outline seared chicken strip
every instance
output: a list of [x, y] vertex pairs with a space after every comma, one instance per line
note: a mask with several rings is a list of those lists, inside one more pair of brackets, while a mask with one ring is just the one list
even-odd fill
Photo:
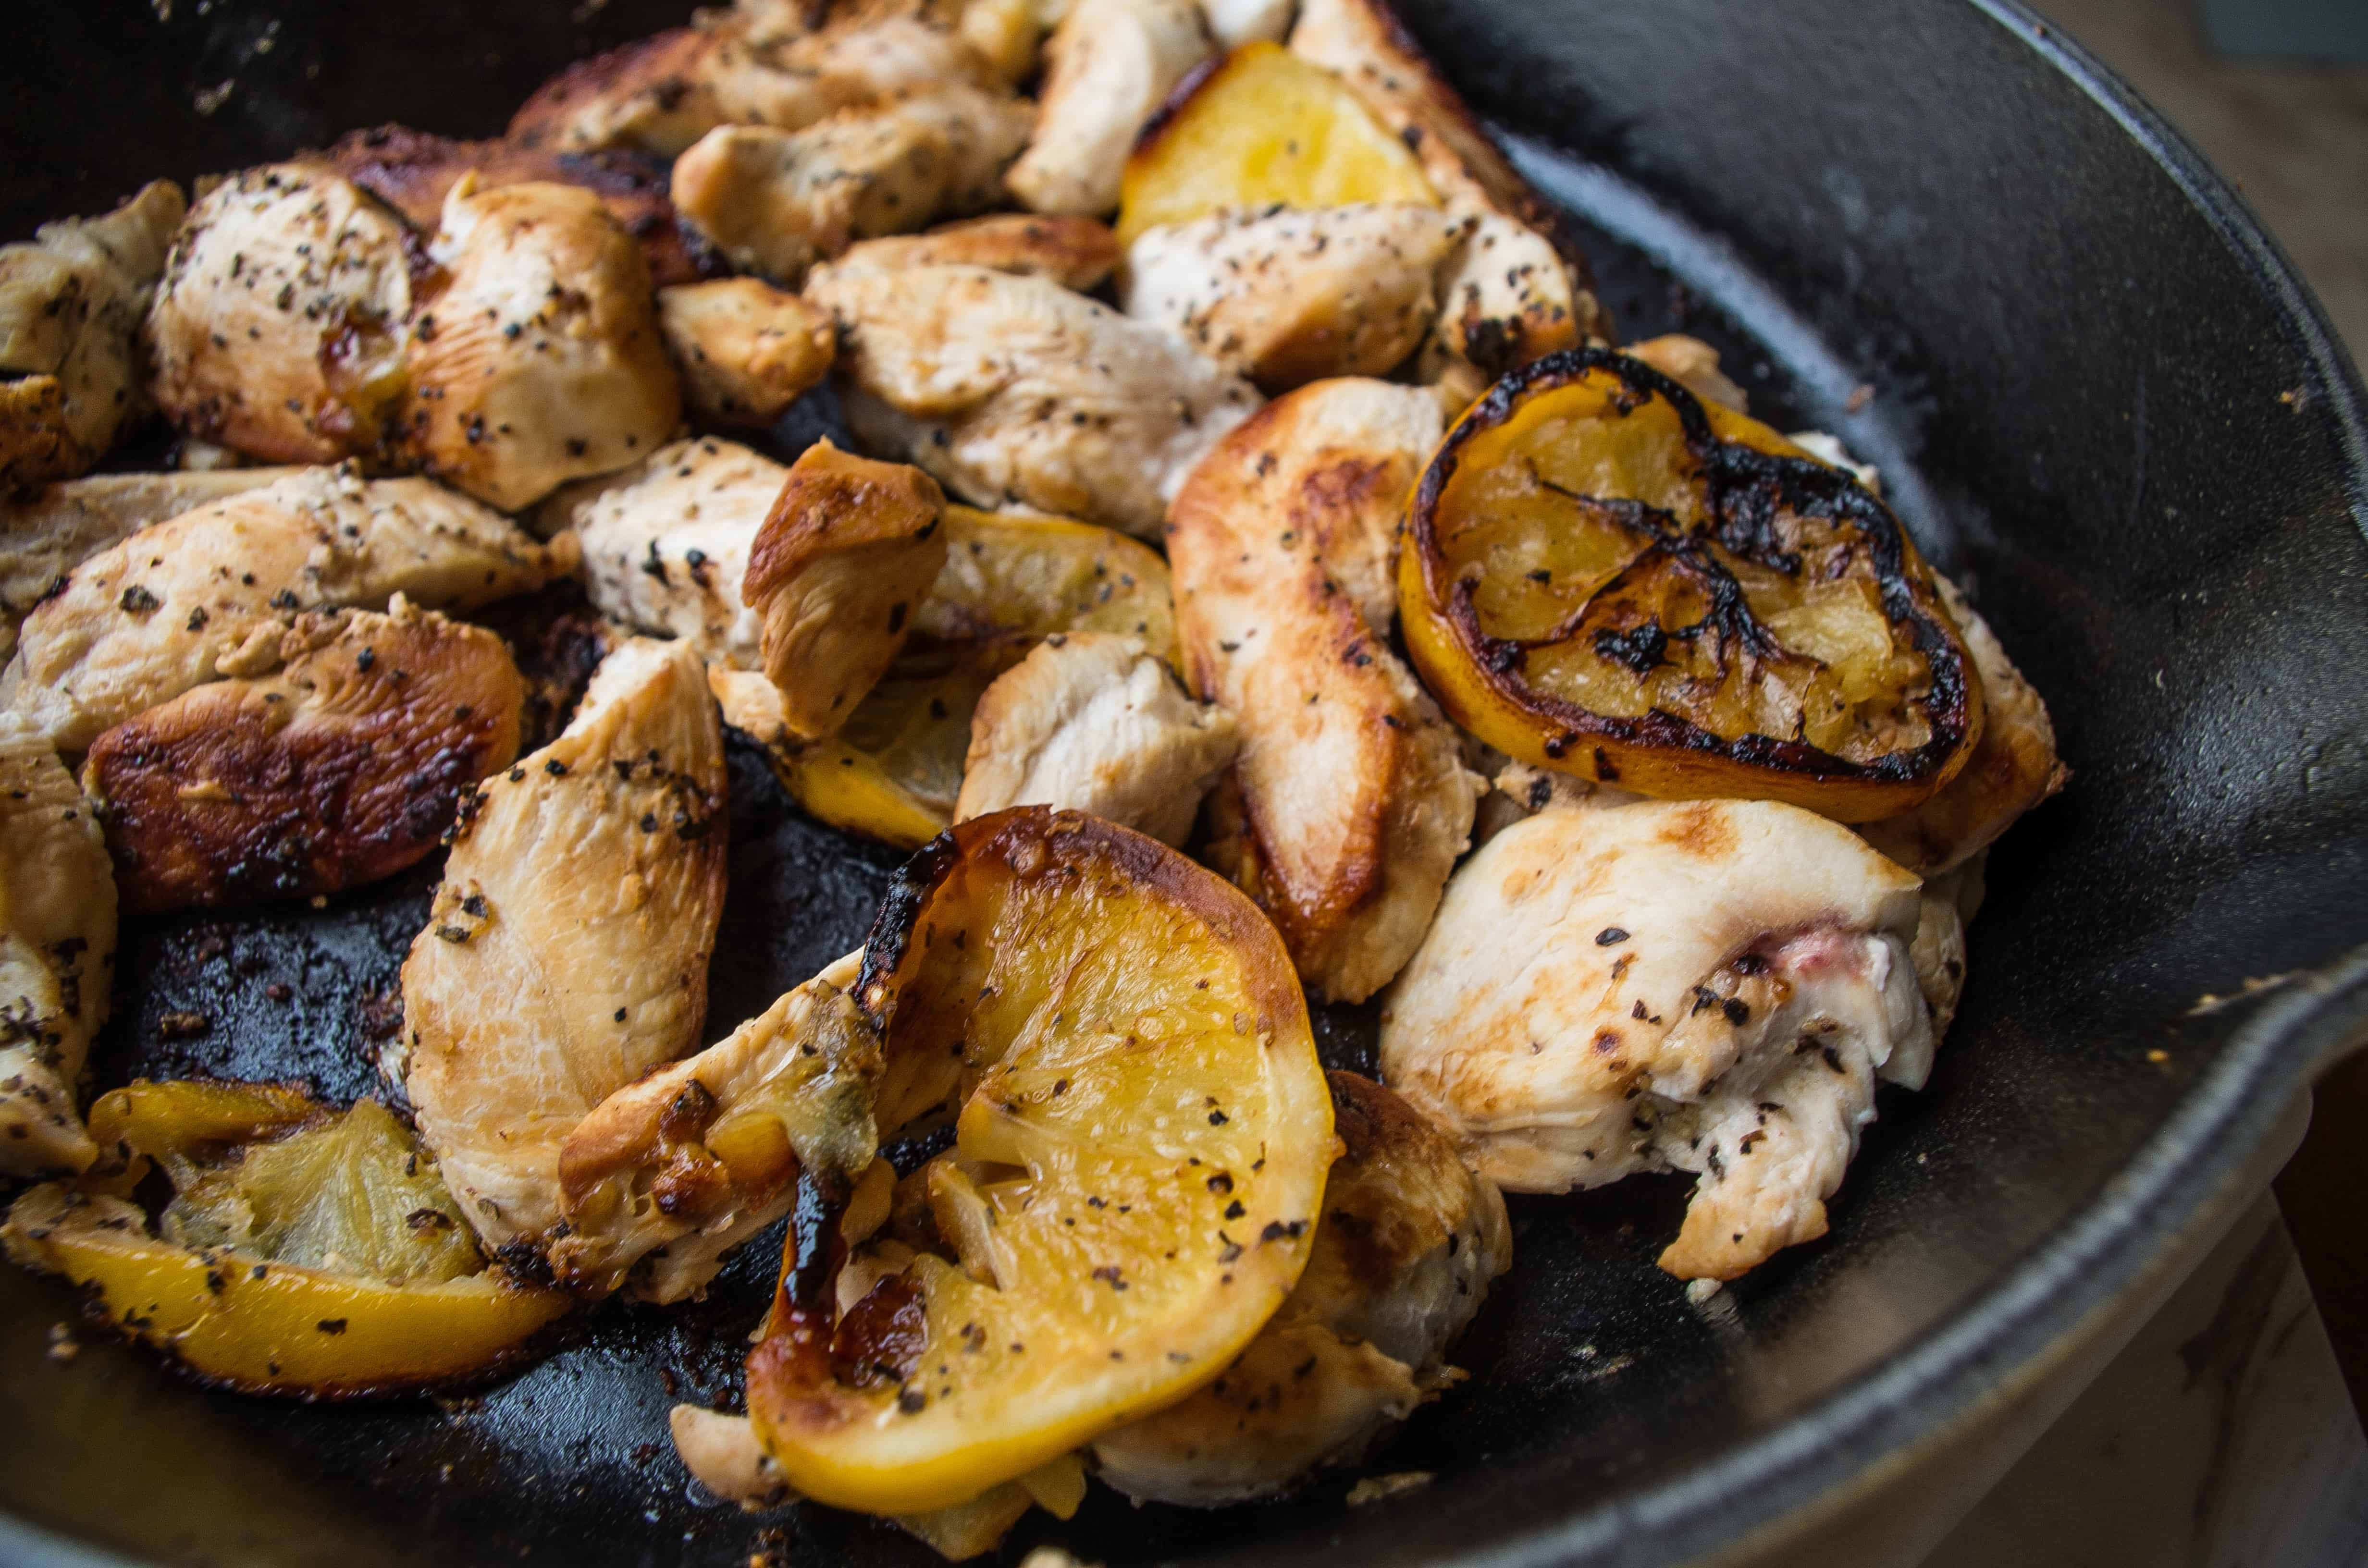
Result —
[[1041, 804], [1088, 812], [1180, 846], [1210, 788], [1233, 760], [1239, 743], [1233, 715], [1190, 699], [1167, 666], [1135, 639], [1110, 633], [1078, 632], [1051, 637], [986, 687], [973, 716], [971, 740], [954, 816], [958, 822], [1013, 806]]
[[15, 653], [18, 626], [34, 606], [63, 585], [72, 570], [82, 562], [142, 528], [207, 503], [273, 483], [294, 472], [282, 467], [173, 472], [109, 474], [57, 482], [0, 502], [0, 665]]
[[769, 426], [794, 400], [827, 375], [836, 353], [836, 327], [827, 312], [754, 278], [734, 278], [663, 289], [658, 295], [659, 324], [666, 342], [682, 371], [686, 396], [692, 408], [711, 420], [735, 425]]
[[538, 524], [547, 534], [571, 529], [581, 544], [584, 576], [592, 602], [607, 616], [638, 631], [687, 640], [708, 663], [751, 671], [761, 668], [763, 619], [746, 608], [740, 595], [752, 544], [791, 471], [745, 447], [712, 437], [672, 442], [632, 469], [563, 489], [541, 508]]
[[1238, 717], [1243, 743], [1230, 788], [1220, 787], [1211, 862], [1252, 895], [1277, 923], [1309, 989], [1328, 999], [1360, 1001], [1394, 977], [1420, 940], [1470, 830], [1482, 782], [1463, 766], [1457, 734], [1391, 649], [1397, 519], [1405, 494], [1441, 434], [1439, 405], [1424, 390], [1345, 379], [1313, 384], [1270, 404], [1228, 437], [1193, 474], [1172, 507], [1168, 543], [1187, 667], [1197, 688]]
[[419, 301], [411, 327], [410, 396], [402, 440], [429, 473], [493, 506], [512, 511], [529, 506], [566, 481], [624, 467], [673, 436], [680, 415], [680, 385], [658, 329], [648, 268], [640, 250], [593, 193], [570, 186], [533, 182], [481, 191], [466, 177], [453, 187], [429, 253], [443, 271], [438, 285]]
[[1466, 1161], [1509, 1190], [1551, 1191], [1601, 1185], [1638, 1171], [1681, 1169], [1701, 1174], [1683, 1229], [1660, 1263], [1680, 1278], [1734, 1278], [1784, 1247], [1825, 1233], [1826, 1210], [1873, 1111], [1877, 1076], [1919, 1087], [1931, 1062], [1934, 1021], [1912, 955], [1921, 915], [1918, 881], [1824, 817], [1772, 801], [1714, 801], [1550, 810], [1500, 832], [1455, 875], [1430, 931], [1388, 997], [1379, 1043], [1384, 1079], [1457, 1142]]
[[1422, 343], [1435, 317], [1434, 276], [1460, 243], [1466, 225], [1416, 204], [1366, 204], [1317, 210], [1224, 210], [1190, 222], [1148, 230], [1130, 247], [1120, 301], [1130, 316], [1176, 332], [1227, 369], [1247, 376], [1271, 395], [1326, 376], [1383, 376]]
[[834, 733], [892, 664], [911, 628], [915, 611], [947, 560], [943, 492], [918, 469], [844, 454], [824, 439], [799, 459], [751, 546], [742, 597], [762, 620], [761, 667], [781, 695], [783, 720], [798, 737], [813, 739]]
[[721, 733], [700, 661], [687, 643], [632, 639], [607, 657], [562, 736], [484, 784], [465, 804], [431, 915], [404, 966], [404, 1087], [450, 1187], [487, 1244], [529, 1267], [564, 1213], [559, 1155], [567, 1137], [601, 1100], [695, 1045], [705, 1014], [707, 975], [724, 891], [725, 778]]
[[834, 312], [841, 326], [845, 409], [859, 436], [873, 449], [907, 456], [962, 497], [982, 506], [1019, 505], [1100, 523], [1146, 539], [1156, 535], [1167, 502], [1203, 455], [1258, 404], [1255, 389], [1195, 354], [1182, 341], [1049, 281], [966, 267], [937, 265], [896, 274], [820, 275], [807, 294]]
[[107, 451], [128, 419], [144, 407], [136, 341], [172, 235], [186, 209], [181, 191], [170, 182], [157, 181], [102, 218], [67, 220], [40, 226], [33, 242], [0, 246], [0, 491], [82, 474]]
[[872, 1164], [878, 1144], [871, 1096], [882, 1066], [879, 1035], [850, 997], [860, 964], [860, 952], [843, 958], [716, 1044], [620, 1089], [590, 1112], [567, 1138], [559, 1158], [569, 1233], [551, 1247], [552, 1271], [574, 1289], [605, 1294], [632, 1278], [633, 1294], [660, 1303], [680, 1300], [704, 1288], [728, 1252], [783, 1215], [794, 1198], [801, 1175], [848, 1188]]
[[1034, 140], [1007, 177], [1009, 188], [1021, 203], [1035, 211], [1100, 216], [1118, 208], [1124, 164], [1141, 128], [1182, 78], [1214, 51], [1197, 0], [1075, 0], [1047, 45], [1042, 114]]
[[154, 401], [185, 434], [269, 461], [323, 463], [371, 450], [403, 391], [404, 333], [413, 297], [405, 224], [351, 182], [323, 169], [292, 163], [243, 170], [197, 201], [175, 239], [145, 327], [154, 364]]
[[1478, 1312], [1491, 1281], [1511, 1266], [1510, 1232], [1503, 1199], [1492, 1181], [1466, 1170], [1451, 1142], [1389, 1089], [1351, 1073], [1327, 1074], [1343, 1152], [1330, 1169], [1312, 1255], [1297, 1286], [1249, 1348], [1216, 1380], [1179, 1404], [1098, 1438], [1092, 1448], [1102, 1479], [1134, 1499], [1210, 1507], [1281, 1492], [1322, 1465], [1352, 1462], [1378, 1434], [1458, 1376], [1445, 1366], [1445, 1352]]
[[349, 468], [311, 470], [171, 517], [85, 561], [23, 622], [17, 655], [0, 677], [0, 707], [24, 715], [63, 753], [81, 754], [101, 732], [209, 680], [257, 673], [279, 664], [281, 638], [298, 612], [313, 609], [384, 607], [397, 592], [427, 608], [467, 609], [536, 588], [574, 570], [577, 553], [572, 537], [540, 545], [501, 516], [422, 479], [364, 482]]
[[645, 153], [628, 149], [566, 152], [525, 147], [507, 141], [459, 141], [393, 124], [350, 133], [322, 153], [307, 156], [390, 205], [423, 234], [438, 228], [450, 190], [465, 175], [475, 174], [480, 190], [534, 181], [579, 186], [595, 193], [643, 249], [654, 280], [662, 287], [691, 282], [720, 271], [720, 262], [687, 243], [667, 196], [667, 165]]
[[2021, 815], [2059, 790], [2071, 776], [2057, 756], [2053, 726], [2044, 700], [2011, 661], [1985, 620], [1951, 581], [1933, 574], [1943, 602], [1962, 631], [1983, 685], [1984, 730], [1963, 770], [1937, 794], [1904, 814], [1864, 825], [1861, 831], [1874, 846], [1911, 869], [1930, 876], [1956, 869], [1991, 844]]
[[1076, 291], [1089, 291], [1100, 286], [1117, 267], [1121, 254], [1114, 232], [1098, 220], [1080, 216], [1001, 214], [956, 222], [916, 234], [888, 236], [854, 244], [829, 266], [833, 275], [844, 277], [859, 271], [898, 272], [923, 266], [958, 265], [981, 267], [997, 271], [1046, 278]]
[[916, 230], [940, 216], [976, 211], [997, 199], [1003, 170], [1025, 144], [1036, 116], [1029, 102], [955, 84], [879, 105], [848, 109], [793, 132], [765, 126], [726, 126], [709, 133], [675, 163], [672, 197], [682, 214], [738, 267], [795, 286], [814, 262], [838, 255], [858, 240]]
[[848, 107], [950, 84], [995, 85], [996, 69], [963, 39], [911, 17], [855, 17], [803, 37], [784, 25], [789, 7], [744, 6], [704, 26], [663, 32], [571, 67], [541, 88], [514, 116], [507, 134], [521, 144], [566, 151], [632, 145], [672, 159], [719, 125], [753, 124], [798, 131]]
[[398, 594], [389, 614], [352, 610], [300, 616], [281, 639], [279, 668], [267, 676], [208, 682], [98, 735], [85, 764], [84, 785], [103, 806], [125, 906], [137, 910], [230, 904], [334, 892], [391, 875], [432, 851], [477, 781], [516, 757], [525, 688], [505, 643], [492, 632], [416, 609]]
[[91, 1038], [108, 1016], [117, 935], [117, 891], [96, 815], [46, 738], [7, 715], [0, 714], [0, 1175], [21, 1177], [82, 1171], [97, 1154], [77, 1112], [77, 1091]]

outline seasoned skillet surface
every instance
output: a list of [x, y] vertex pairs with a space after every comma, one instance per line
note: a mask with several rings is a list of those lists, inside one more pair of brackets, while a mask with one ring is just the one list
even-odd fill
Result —
[[[1712, 341], [1779, 428], [1821, 425], [1883, 466], [1898, 509], [1940, 566], [1962, 576], [2054, 710], [2075, 784], [1994, 856], [1964, 1006], [1925, 1095], [1887, 1094], [1823, 1243], [1787, 1252], [1701, 1310], [1652, 1265], [1683, 1208], [1681, 1183], [1641, 1180], [1579, 1199], [1515, 1199], [1516, 1264], [1457, 1358], [1476, 1378], [1423, 1414], [1359, 1473], [1435, 1471], [1430, 1488], [1350, 1512], [1340, 1477], [1290, 1503], [1199, 1515], [1095, 1494], [1070, 1525], [1031, 1515], [999, 1556], [1054, 1540], [1092, 1560], [1278, 1562], [1324, 1549], [1382, 1564], [1470, 1551], [1640, 1495], [1755, 1439], [1965, 1312], [2085, 1210], [2208, 1079], [2242, 1010], [2186, 1017], [2199, 994], [2333, 960], [2368, 935], [2368, 565], [2342, 450], [2344, 392], [2250, 264], [2130, 136], [1998, 19], [1947, 1], [1797, 0], [1763, 17], [1712, 0], [1465, 0], [1408, 18], [1466, 94], [1543, 152], [1532, 172], [1576, 209], [1607, 302], [1629, 336], [1682, 328]], [[42, 1347], [74, 1302], [54, 1282], [0, 1270], [0, 1508], [134, 1554], [199, 1562], [742, 1562], [768, 1550], [803, 1562], [935, 1562], [893, 1527], [809, 1507], [752, 1519], [693, 1495], [665, 1437], [664, 1410], [677, 1396], [728, 1403], [779, 1246], [773, 1236], [747, 1247], [703, 1303], [662, 1312], [612, 1302], [558, 1325], [550, 1359], [473, 1397], [312, 1410], [199, 1392], [142, 1355], [97, 1342], [60, 1365]], [[395, 8], [176, 0], [166, 22], [132, 0], [34, 7], [0, 98], [0, 235], [103, 203], [148, 177], [236, 167], [389, 118], [453, 135], [485, 135], [558, 62], [678, 18], [670, 6], [420, 3]], [[94, 1054], [100, 1084], [145, 1075], [302, 1076], [339, 1099], [373, 1089], [399, 964], [438, 874], [437, 863], [313, 908], [127, 921], [114, 1021]], [[894, 858], [811, 823], [735, 745], [730, 893], [711, 983], [711, 1040], [859, 941]], [[1668, 1525], [1623, 1528], [1593, 1561], [1650, 1561], [1720, 1525], [1714, 1498]], [[1370, 1067], [1371, 1017], [1338, 1009], [1317, 1020], [1328, 1061]], [[786, 455], [831, 421], [825, 398], [775, 435]], [[190, 104], [230, 80], [211, 116]]]

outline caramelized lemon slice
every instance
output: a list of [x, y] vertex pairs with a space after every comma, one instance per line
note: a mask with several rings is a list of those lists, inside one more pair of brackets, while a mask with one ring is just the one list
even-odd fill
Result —
[[1108, 528], [1028, 511], [990, 513], [951, 503], [945, 512], [947, 559], [916, 617], [916, 631], [945, 640], [1017, 637], [1033, 641], [1064, 631], [1102, 631], [1133, 636], [1172, 665], [1178, 665], [1170, 574], [1165, 560], [1150, 547]]
[[1254, 41], [1236, 50], [1212, 69], [1189, 75], [1144, 130], [1123, 171], [1118, 235], [1127, 244], [1150, 227], [1190, 221], [1220, 209], [1281, 206], [1302, 209], [1386, 202], [1440, 205], [1417, 157], [1333, 74], [1270, 42]]
[[749, 1358], [748, 1405], [758, 1434], [791, 1485], [819, 1501], [875, 1513], [915, 1513], [962, 1504], [1213, 1378], [1265, 1324], [1304, 1267], [1334, 1145], [1330, 1100], [1289, 959], [1266, 919], [1235, 889], [1157, 842], [1080, 814], [1027, 807], [963, 823], [914, 858], [890, 893], [868, 946], [860, 999], [882, 1017], [889, 1064], [879, 1111], [882, 1126], [951, 1108], [957, 1142], [930, 1183], [940, 1226], [964, 1244], [962, 1264], [920, 1254], [838, 1314], [827, 1269], [790, 1268], [768, 1335]]
[[[530, 1335], [568, 1310], [564, 1293], [520, 1289], [485, 1265], [434, 1166], [406, 1128], [372, 1099], [336, 1113], [287, 1085], [188, 1082], [137, 1084], [100, 1097], [90, 1119], [112, 1168], [82, 1183], [49, 1183], [21, 1196], [0, 1233], [13, 1261], [64, 1276], [93, 1291], [95, 1308], [129, 1335], [167, 1352], [201, 1377], [245, 1391], [333, 1398], [399, 1391], [477, 1374], [501, 1363]], [[154, 1160], [177, 1189], [156, 1223], [125, 1197]]]
[[1890, 511], [1852, 479], [1744, 415], [1702, 402], [1647, 365], [1606, 349], [1554, 354], [1499, 382], [1451, 432], [1414, 490], [1399, 570], [1400, 607], [1408, 650], [1430, 688], [1459, 724], [1517, 759], [1653, 796], [1776, 799], [1852, 823], [1905, 812], [1938, 790], [1962, 767], [1984, 722], [1980, 679], [1927, 567]]

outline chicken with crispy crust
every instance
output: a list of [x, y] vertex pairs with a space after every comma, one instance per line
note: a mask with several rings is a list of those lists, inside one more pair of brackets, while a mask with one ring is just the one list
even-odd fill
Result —
[[390, 875], [432, 852], [476, 781], [514, 759], [526, 690], [506, 646], [493, 632], [416, 609], [396, 594], [388, 613], [357, 610], [302, 614], [281, 638], [279, 667], [268, 674], [206, 683], [105, 732], [90, 745], [83, 783], [103, 808], [124, 905], [133, 910], [241, 903], [335, 892]]

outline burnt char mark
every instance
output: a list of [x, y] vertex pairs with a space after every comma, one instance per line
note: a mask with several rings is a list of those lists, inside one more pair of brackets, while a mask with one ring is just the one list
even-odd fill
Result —
[[[133, 910], [237, 905], [333, 892], [393, 874], [432, 852], [477, 779], [509, 761], [517, 744], [523, 688], [498, 639], [436, 619], [405, 623], [366, 616], [337, 642], [290, 665], [282, 679], [266, 683], [225, 682], [199, 688], [101, 734], [90, 749], [87, 769], [108, 805], [107, 827], [125, 907]], [[316, 682], [327, 699], [314, 702], [304, 685]]]
[[915, 1281], [900, 1273], [882, 1278], [842, 1318], [831, 1341], [830, 1354], [833, 1374], [839, 1381], [857, 1388], [905, 1383], [917, 1368], [928, 1340], [926, 1304]]
[[884, 1036], [893, 1016], [896, 975], [922, 909], [940, 883], [962, 858], [953, 829], [947, 829], [916, 851], [894, 874], [866, 938], [864, 957], [855, 994], [858, 1006]]

